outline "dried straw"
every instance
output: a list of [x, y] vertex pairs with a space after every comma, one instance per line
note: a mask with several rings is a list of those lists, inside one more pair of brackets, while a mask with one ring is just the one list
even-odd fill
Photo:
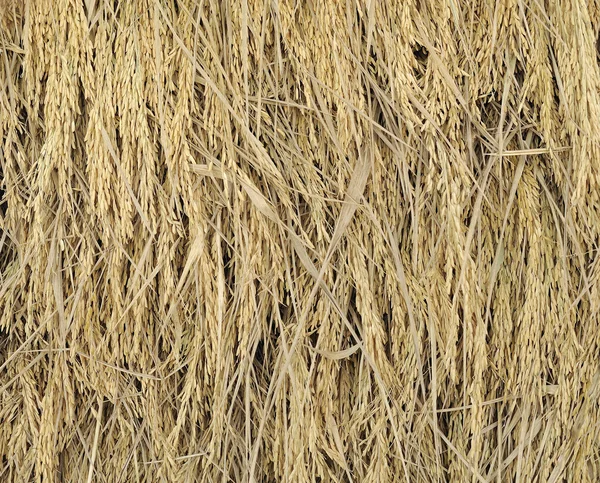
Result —
[[393, 482], [598, 482], [600, 477], [600, 73], [597, 45], [600, 23], [599, 0], [380, 0], [299, 2], [292, 0], [1, 0], [0, 11], [0, 481], [13, 482]]

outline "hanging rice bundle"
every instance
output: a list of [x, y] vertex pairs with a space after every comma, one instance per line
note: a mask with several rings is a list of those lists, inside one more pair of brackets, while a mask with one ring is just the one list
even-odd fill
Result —
[[600, 80], [599, 54], [600, 6], [598, 0], [311, 0], [0, 0], [0, 482], [231, 482], [600, 482]]

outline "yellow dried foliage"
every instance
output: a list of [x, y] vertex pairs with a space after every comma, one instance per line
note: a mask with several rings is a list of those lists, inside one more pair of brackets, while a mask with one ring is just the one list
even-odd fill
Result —
[[512, 482], [600, 482], [600, 86], [600, 6], [598, 0], [275, 0], [0, 0], [0, 481], [13, 482]]

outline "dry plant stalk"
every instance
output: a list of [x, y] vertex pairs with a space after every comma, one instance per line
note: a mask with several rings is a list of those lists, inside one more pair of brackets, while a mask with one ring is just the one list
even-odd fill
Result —
[[599, 0], [312, 0], [1, 0], [0, 5], [0, 481], [13, 482], [504, 482], [600, 482], [600, 74], [597, 45], [600, 23]]

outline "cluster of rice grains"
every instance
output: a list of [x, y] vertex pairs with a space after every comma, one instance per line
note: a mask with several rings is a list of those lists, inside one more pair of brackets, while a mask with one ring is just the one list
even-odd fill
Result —
[[600, 71], [597, 55], [600, 9], [598, 0], [278, 0], [1, 0], [0, 5], [0, 481], [13, 482], [393, 482], [600, 481], [600, 254]]

